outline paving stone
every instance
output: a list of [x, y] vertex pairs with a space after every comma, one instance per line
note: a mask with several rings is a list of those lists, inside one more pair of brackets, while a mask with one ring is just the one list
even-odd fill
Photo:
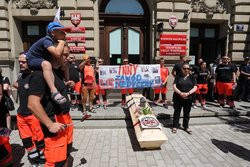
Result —
[[[130, 138], [129, 134], [134, 129], [74, 129], [74, 141], [73, 146], [74, 150], [71, 154], [74, 159], [73, 166], [95, 167], [104, 166], [118, 167], [137, 166], [149, 167], [160, 166], [191, 166], [208, 167], [212, 166], [217, 167], [230, 166], [234, 167], [243, 166], [250, 166], [250, 132], [249, 134], [250, 124], [241, 125], [217, 125], [195, 126], [191, 126], [194, 132], [193, 135], [189, 135], [183, 131], [179, 130], [177, 134], [172, 134], [170, 128], [163, 128], [164, 133], [167, 134], [169, 141], [162, 145], [161, 149], [151, 150], [135, 150], [131, 143], [135, 143], [134, 138]], [[13, 147], [14, 165], [12, 166], [20, 166], [20, 162], [24, 164], [21, 166], [30, 166], [27, 158], [27, 154], [22, 147], [22, 143], [19, 137], [17, 130], [13, 130], [10, 140]]]

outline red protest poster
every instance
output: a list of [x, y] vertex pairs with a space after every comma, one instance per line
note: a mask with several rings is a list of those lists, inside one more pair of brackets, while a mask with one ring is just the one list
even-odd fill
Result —
[[69, 33], [84, 33], [85, 31], [85, 27], [65, 27], [65, 31]]
[[81, 37], [66, 37], [66, 41], [69, 43], [85, 43], [85, 37], [83, 36]]
[[177, 56], [186, 55], [186, 45], [160, 45], [160, 55], [162, 56], [166, 55], [169, 56], [167, 55]]
[[86, 49], [85, 51], [85, 46], [70, 46], [70, 52], [73, 53], [85, 53]]
[[161, 34], [160, 37], [160, 44], [186, 44], [187, 40], [187, 35], [185, 34]]

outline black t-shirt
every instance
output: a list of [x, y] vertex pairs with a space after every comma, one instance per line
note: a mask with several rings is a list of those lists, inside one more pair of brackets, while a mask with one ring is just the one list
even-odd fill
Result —
[[180, 75], [181, 76], [177, 76], [174, 81], [174, 84], [176, 84], [176, 87], [182, 92], [188, 92], [197, 84], [195, 78], [191, 75], [189, 75], [189, 76], [185, 78], [184, 76]]
[[243, 67], [242, 70], [244, 72], [248, 74], [250, 74], [250, 65], [247, 65]]
[[[2, 76], [1, 81], [2, 79], [2, 84], [6, 84], [10, 85], [10, 81], [8, 77], [6, 77]], [[9, 96], [8, 93], [8, 91], [6, 90], [4, 90], [3, 93], [4, 96]]]
[[192, 72], [193, 76], [195, 73], [197, 76], [200, 70], [200, 66], [198, 65], [194, 65], [192, 68]]
[[29, 82], [31, 75], [30, 73], [26, 74], [27, 73], [22, 73], [19, 78], [17, 82], [18, 82], [18, 91], [20, 102], [19, 109], [18, 107], [17, 113], [24, 116], [27, 116], [32, 114], [29, 110], [27, 106], [28, 102], [29, 88]]
[[235, 64], [231, 63], [230, 65], [231, 65], [234, 72], [236, 73], [238, 70], [237, 66]]
[[205, 69], [204, 71], [200, 69], [200, 70], [197, 71], [198, 76], [197, 77], [197, 84], [207, 84], [208, 75], [209, 75], [208, 69]]
[[79, 76], [80, 71], [77, 64], [69, 64], [69, 79], [75, 82], [76, 83], [77, 81], [78, 83], [80, 79], [79, 78], [80, 74]]
[[29, 95], [43, 95], [41, 102], [47, 114], [50, 118], [54, 116], [54, 114], [68, 113], [70, 110], [70, 105], [67, 94], [67, 88], [62, 79], [60, 79], [54, 72], [55, 80], [55, 85], [57, 89], [67, 100], [67, 102], [63, 104], [60, 105], [55, 103], [51, 98], [51, 95], [50, 90], [47, 85], [45, 80], [44, 80], [42, 71], [34, 71], [31, 75], [30, 80], [29, 91]]
[[[29, 95], [43, 95], [43, 97], [41, 101], [42, 106], [44, 107], [45, 111], [50, 119], [54, 122], [55, 122], [55, 118], [54, 115], [57, 115], [63, 113], [68, 113], [70, 110], [70, 105], [67, 94], [67, 88], [62, 79], [63, 78], [59, 78], [58, 73], [57, 75], [55, 71], [54, 73], [55, 79], [55, 85], [57, 89], [67, 100], [67, 102], [63, 104], [60, 105], [55, 103], [51, 98], [51, 95], [50, 90], [47, 85], [45, 80], [44, 80], [42, 71], [34, 71], [31, 75], [30, 79], [29, 90]], [[47, 137], [52, 137], [57, 135], [58, 134], [50, 133], [49, 131], [45, 125], [41, 124], [41, 127], [43, 131], [45, 139]]]
[[8, 98], [9, 94], [8, 96], [8, 91], [3, 90], [4, 84], [9, 84], [10, 86], [10, 82], [8, 77], [1, 76], [0, 78], [0, 82], [2, 86], [2, 90], [3, 94], [2, 99], [0, 103], [0, 112], [5, 113], [3, 114], [9, 113], [9, 112], [5, 104], [5, 99], [6, 95]]
[[174, 71], [176, 72], [176, 76], [181, 75], [182, 71], [182, 69], [183, 63], [178, 63], [174, 65], [173, 70]]
[[215, 71], [217, 75], [217, 76], [216, 80], [222, 82], [232, 82], [233, 78], [233, 74], [235, 71], [235, 70], [233, 66], [229, 64], [225, 65], [224, 64], [220, 64], [216, 69], [216, 71]]
[[[3, 97], [0, 105], [0, 127], [5, 127], [6, 128], [7, 127], [6, 120], [6, 112], [4, 112], [2, 111], [7, 109], [6, 108], [2, 101], [3, 101]], [[0, 79], [0, 83], [2, 86], [1, 88], [3, 92], [3, 86], [3, 85], [1, 77]]]

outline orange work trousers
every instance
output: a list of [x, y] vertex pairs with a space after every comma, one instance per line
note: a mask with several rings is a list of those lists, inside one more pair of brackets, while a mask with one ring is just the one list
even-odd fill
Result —
[[[45, 156], [46, 160], [45, 167], [55, 167], [58, 163], [62, 164], [62, 166], [66, 163], [68, 156], [68, 151], [69, 153], [68, 146], [69, 145], [71, 145], [73, 141], [73, 125], [69, 125], [71, 126], [66, 127], [64, 131], [57, 133], [56, 136], [51, 137], [47, 137], [43, 140], [45, 140]], [[67, 113], [65, 114], [55, 115], [55, 119], [57, 123], [58, 122], [64, 124], [71, 124], [72, 122], [71, 116]]]
[[20, 137], [23, 141], [23, 144], [24, 146], [27, 150], [28, 151], [35, 149], [36, 149], [36, 147], [35, 142], [39, 142], [43, 140], [44, 139], [44, 135], [40, 125], [40, 123], [39, 121], [33, 114], [28, 116], [23, 116], [19, 114], [17, 114], [17, 123]]

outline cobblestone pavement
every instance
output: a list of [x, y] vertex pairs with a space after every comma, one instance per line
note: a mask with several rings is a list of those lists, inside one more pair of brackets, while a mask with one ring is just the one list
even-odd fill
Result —
[[[163, 128], [163, 129], [169, 140], [157, 150], [141, 150], [135, 138], [134, 129], [75, 129], [74, 134], [74, 140], [73, 151], [71, 154], [74, 160], [72, 166], [89, 166], [94, 167], [109, 166], [113, 167], [134, 166], [150, 167], [157, 166], [196, 166], [200, 167], [205, 166], [227, 167], [231, 166], [235, 167], [242, 166], [250, 166], [250, 125], [246, 124], [230, 125], [224, 124], [220, 125], [192, 126], [193, 134], [192, 136], [181, 130], [177, 130], [177, 134], [172, 134], [170, 128]], [[27, 158], [22, 147], [21, 141], [18, 135], [18, 131], [14, 131], [11, 137], [11, 141], [14, 151], [15, 167], [20, 166], [29, 166]]]

